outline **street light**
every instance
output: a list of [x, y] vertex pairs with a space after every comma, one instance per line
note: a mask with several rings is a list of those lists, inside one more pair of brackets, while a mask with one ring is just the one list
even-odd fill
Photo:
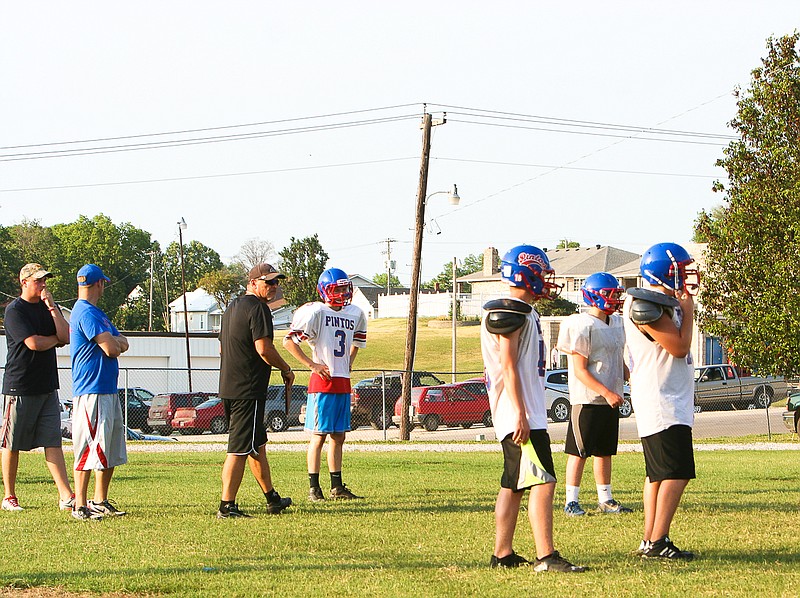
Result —
[[188, 321], [188, 307], [186, 293], [184, 255], [182, 232], [188, 227], [183, 217], [177, 222], [179, 235], [180, 258], [181, 266], [181, 280], [183, 297], [184, 311], [184, 330], [186, 349], [187, 372], [188, 380], [188, 391], [192, 393], [192, 381], [191, 368], [190, 347]]
[[412, 275], [409, 300], [409, 313], [408, 317], [404, 366], [407, 378], [403, 384], [401, 434], [401, 439], [407, 440], [409, 432], [408, 413], [410, 405], [410, 392], [412, 381], [416, 344], [418, 300], [420, 284], [421, 256], [425, 214], [425, 208], [429, 199], [435, 195], [448, 194], [450, 205], [457, 205], [461, 201], [455, 183], [452, 191], [438, 191], [425, 196], [422, 185], [417, 199], [415, 236], [412, 260]]

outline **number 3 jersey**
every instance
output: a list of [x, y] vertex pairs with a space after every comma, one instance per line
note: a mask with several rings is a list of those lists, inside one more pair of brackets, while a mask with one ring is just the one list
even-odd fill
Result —
[[367, 324], [365, 315], [360, 308], [352, 304], [344, 306], [338, 311], [321, 302], [311, 302], [296, 309], [288, 336], [297, 344], [307, 341], [312, 350], [312, 360], [328, 366], [332, 380], [326, 380], [313, 373], [309, 382], [308, 392], [350, 393], [350, 351], [352, 346], [363, 348], [366, 344]]

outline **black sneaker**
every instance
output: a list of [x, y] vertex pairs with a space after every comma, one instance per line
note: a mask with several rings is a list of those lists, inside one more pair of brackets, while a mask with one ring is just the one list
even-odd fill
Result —
[[347, 488], [345, 484], [341, 484], [343, 485], [331, 488], [330, 494], [330, 498], [336, 500], [345, 499], [343, 500], [358, 499], [364, 498], [354, 494]]
[[116, 507], [116, 504], [107, 499], [99, 502], [95, 502], [91, 500], [88, 501], [88, 507], [90, 511], [101, 514], [103, 516], [123, 516], [127, 514], [127, 512], [121, 510]]
[[642, 555], [643, 558], [660, 558], [672, 560], [680, 560], [689, 561], [693, 560], [694, 556], [692, 552], [680, 550], [674, 545], [668, 536], [665, 536], [659, 540], [650, 543], [648, 547], [643, 550]]
[[319, 486], [310, 488], [308, 497], [309, 501], [314, 502], [324, 501], [325, 499], [323, 492]]
[[104, 516], [100, 513], [92, 511], [86, 506], [82, 506], [76, 508], [72, 510], [72, 517], [78, 520], [82, 520], [86, 521], [91, 520], [102, 520]]
[[490, 560], [490, 568], [514, 568], [524, 566], [529, 566], [531, 563], [521, 556], [512, 551], [509, 555], [499, 558], [494, 555], [493, 554]]
[[555, 551], [542, 559], [536, 558], [534, 562], [534, 571], [538, 572], [549, 571], [572, 573], [580, 573], [584, 572], [588, 569], [583, 566], [578, 566], [574, 565], [559, 555], [559, 551]]
[[220, 509], [217, 514], [217, 519], [232, 518], [251, 518], [251, 516], [247, 514], [240, 510], [237, 504], [234, 503], [229, 505], [227, 509], [225, 510]]
[[270, 514], [279, 514], [285, 509], [292, 505], [292, 500], [290, 497], [282, 498], [278, 496], [278, 499], [275, 501], [267, 503], [267, 512]]

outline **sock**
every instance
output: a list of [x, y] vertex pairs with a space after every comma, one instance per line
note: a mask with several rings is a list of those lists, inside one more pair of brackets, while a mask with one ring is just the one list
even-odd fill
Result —
[[229, 507], [236, 503], [233, 501], [227, 501], [221, 500], [220, 502], [219, 511], [223, 513], [227, 513], [229, 511]]
[[571, 502], [578, 502], [579, 492], [579, 486], [574, 486], [566, 485], [566, 500], [565, 505]]
[[343, 485], [342, 478], [342, 471], [336, 472], [330, 472], [331, 488], [339, 487]]
[[606, 485], [602, 485], [598, 484], [597, 487], [598, 503], [603, 503], [612, 500], [612, 493], [610, 484]]
[[320, 474], [318, 473], [309, 473], [309, 483], [311, 488], [315, 488], [320, 486], [319, 481]]
[[268, 492], [264, 493], [266, 500], [270, 504], [278, 503], [281, 499], [280, 495], [276, 492], [274, 488]]

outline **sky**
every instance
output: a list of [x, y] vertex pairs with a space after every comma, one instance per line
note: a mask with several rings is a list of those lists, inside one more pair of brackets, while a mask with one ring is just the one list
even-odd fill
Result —
[[[766, 40], [800, 29], [800, 4], [795, 1], [552, 2], [516, 1], [291, 2], [231, 1], [48, 2], [32, 0], [0, 3], [0, 225], [9, 226], [27, 219], [50, 225], [100, 213], [150, 232], [163, 248], [178, 238], [177, 221], [185, 219], [184, 241], [197, 240], [215, 249], [228, 262], [248, 239], [270, 241], [278, 251], [295, 239], [317, 234], [332, 266], [370, 277], [385, 270], [387, 238], [400, 282], [409, 284], [422, 143], [421, 118], [424, 110], [447, 122], [433, 128], [422, 264], [422, 280], [433, 278], [446, 263], [492, 246], [503, 252], [522, 242], [553, 249], [560, 240], [607, 245], [639, 253], [658, 241], [689, 242], [697, 213], [723, 202], [711, 185], [726, 176], [715, 164], [734, 133], [727, 124], [736, 113], [735, 88], [748, 88], [751, 72], [766, 53]], [[445, 193], [457, 184], [461, 205], [450, 206]]]

